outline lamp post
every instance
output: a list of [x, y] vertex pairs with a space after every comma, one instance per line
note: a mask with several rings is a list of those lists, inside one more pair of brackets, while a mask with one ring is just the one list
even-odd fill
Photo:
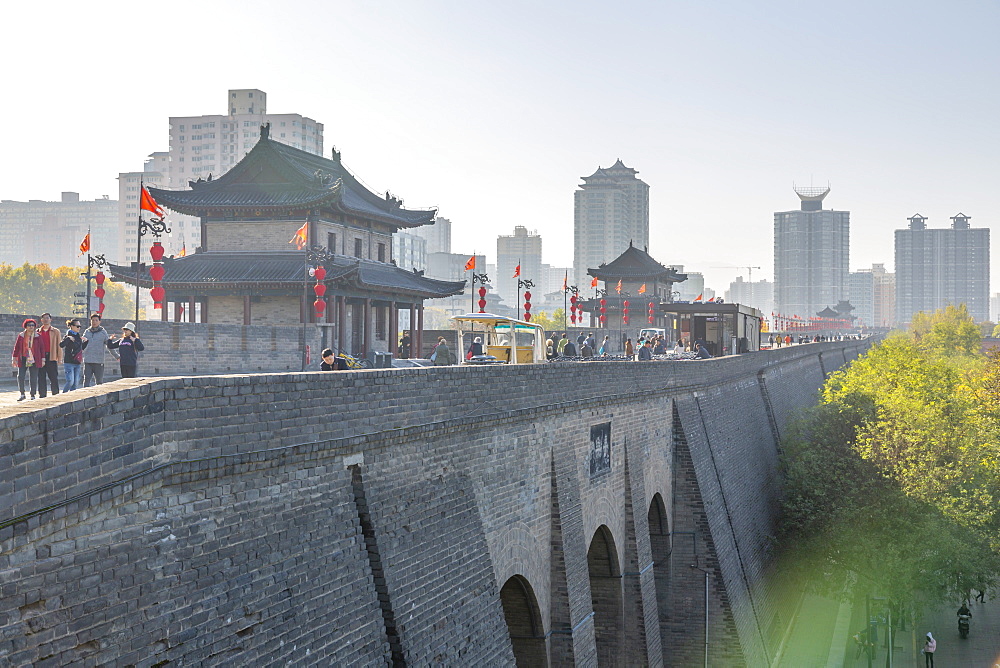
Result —
[[631, 296], [629, 292], [623, 290], [618, 293], [621, 299], [622, 316], [619, 320], [619, 340], [624, 350], [625, 334], [624, 326], [627, 315], [628, 296]]
[[[519, 278], [517, 283], [518, 289], [518, 295], [517, 299], [519, 312], [520, 310], [521, 289], [529, 290], [534, 287], [533, 281], [529, 279], [521, 279]], [[530, 292], [526, 292], [525, 297], [525, 320], [530, 321]]]
[[[476, 293], [475, 286], [477, 282], [484, 287], [490, 280], [486, 273], [478, 274], [472, 272], [472, 289], [470, 290], [472, 297], [472, 307], [469, 313], [474, 313], [476, 304]], [[484, 302], [485, 300], [485, 292], [481, 297]]]
[[[318, 319], [327, 307], [325, 298], [326, 286], [324, 282], [327, 272], [325, 265], [333, 260], [335, 254], [324, 247], [315, 244], [306, 248], [305, 257], [304, 286], [304, 295], [303, 302], [307, 301], [309, 279], [315, 279], [314, 291], [316, 296], [313, 306]], [[302, 370], [305, 371], [308, 365], [306, 338], [306, 322], [309, 316], [304, 312], [302, 326]], [[366, 328], [369, 323], [365, 323]]]
[[[140, 269], [143, 265], [141, 261], [141, 241], [143, 236], [150, 233], [158, 240], [163, 233], [169, 234], [171, 230], [162, 218], [152, 218], [148, 221], [143, 220], [140, 212], [137, 227], [137, 245], [136, 278], [135, 308], [134, 321], [137, 327], [139, 319], [139, 275]], [[158, 262], [162, 257], [162, 252], [158, 259], [154, 255], [154, 262]], [[158, 241], [153, 244], [159, 245]], [[153, 249], [150, 250], [152, 255]]]
[[91, 281], [96, 278], [90, 271], [95, 267], [99, 268], [96, 277], [98, 286], [94, 291], [94, 295], [100, 300], [97, 312], [101, 316], [104, 309], [103, 304], [103, 299], [105, 292], [103, 285], [105, 280], [105, 276], [102, 270], [108, 267], [108, 263], [103, 254], [94, 256], [88, 255], [87, 271], [81, 274], [86, 280], [87, 307], [86, 308], [85, 317], [90, 315], [92, 310], [90, 302], [91, 288]]

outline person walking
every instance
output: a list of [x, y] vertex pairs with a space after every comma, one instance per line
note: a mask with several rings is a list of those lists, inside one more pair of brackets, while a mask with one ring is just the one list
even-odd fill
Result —
[[35, 400], [36, 396], [40, 370], [44, 363], [44, 355], [40, 338], [36, 335], [37, 325], [35, 319], [24, 319], [22, 326], [24, 330], [17, 336], [12, 354], [12, 366], [17, 369], [17, 381], [20, 394], [18, 401], [25, 400], [25, 378], [27, 375], [31, 399]]
[[104, 367], [107, 354], [107, 342], [109, 338], [108, 332], [101, 324], [101, 316], [95, 313], [91, 315], [90, 320], [91, 326], [82, 332], [83, 339], [89, 344], [85, 346], [84, 353], [83, 376], [83, 388], [103, 383]]
[[450, 350], [444, 337], [440, 336], [432, 354], [433, 364], [437, 366], [451, 365], [452, 363]]
[[122, 378], [136, 378], [138, 353], [144, 350], [144, 346], [135, 331], [135, 323], [129, 322], [122, 327], [123, 334], [119, 338], [117, 334], [111, 335], [106, 345], [111, 350], [118, 350]]
[[83, 339], [80, 332], [82, 326], [79, 319], [74, 318], [66, 321], [67, 331], [59, 345], [63, 349], [65, 384], [62, 391], [65, 393], [82, 387], [82, 366], [85, 349], [89, 342]]
[[925, 668], [934, 668], [934, 654], [936, 650], [936, 641], [930, 632], [926, 633], [923, 649], [921, 650], [925, 657]]
[[557, 345], [557, 352], [559, 356], [564, 356], [566, 347], [569, 342], [568, 335], [564, 332], [561, 337]]
[[609, 353], [609, 335], [606, 335], [603, 340], [598, 352], [598, 355], [603, 356]]
[[58, 363], [62, 361], [62, 350], [60, 344], [62, 336], [58, 329], [51, 327], [52, 316], [48, 313], [43, 313], [40, 318], [41, 324], [37, 335], [41, 338], [44, 355], [44, 362], [39, 371], [39, 398], [47, 397], [47, 390], [46, 377], [51, 385], [52, 394], [56, 396], [59, 392]]

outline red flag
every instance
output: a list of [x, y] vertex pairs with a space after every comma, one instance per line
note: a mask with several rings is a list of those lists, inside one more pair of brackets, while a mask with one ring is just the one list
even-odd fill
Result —
[[709, 302], [713, 302], [715, 301], [715, 297], [714, 296], [707, 301]]
[[646, 291], [646, 284], [644, 283], [638, 290], [638, 294], [644, 294]]
[[594, 277], [591, 282], [591, 286], [592, 288], [596, 288], [598, 284], [598, 278], [596, 277]]
[[308, 220], [296, 231], [293, 237], [288, 243], [295, 243], [298, 250], [302, 250], [307, 245], [308, 227]]
[[622, 290], [622, 279], [619, 279], [619, 280], [616, 287], [616, 291], [620, 294]]
[[476, 264], [476, 260], [475, 256], [471, 256], [465, 265], [465, 271], [471, 271], [475, 270]]
[[90, 239], [90, 233], [88, 232], [81, 243], [79, 247], [80, 253], [81, 255], [86, 253], [90, 251], [91, 246]]
[[517, 278], [520, 276], [521, 270], [520, 264], [519, 263], [516, 267], [513, 275], [512, 278]]
[[182, 246], [182, 247], [181, 251], [177, 254], [177, 257], [185, 257], [186, 255], [186, 241]]
[[166, 213], [163, 208], [159, 205], [143, 185], [140, 198], [140, 210], [146, 210], [161, 218], [165, 217]]
[[701, 301], [702, 301], [703, 297], [703, 293], [701, 294], [699, 294], [694, 301], [696, 302]]

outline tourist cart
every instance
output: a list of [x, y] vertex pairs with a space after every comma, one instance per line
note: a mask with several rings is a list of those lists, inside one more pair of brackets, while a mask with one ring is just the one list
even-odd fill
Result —
[[544, 340], [545, 336], [543, 328], [538, 324], [486, 313], [471, 313], [452, 318], [458, 330], [458, 341], [462, 342], [466, 333], [482, 338], [484, 356], [480, 359], [464, 360], [464, 352], [460, 352], [463, 356], [463, 362], [472, 364], [509, 363], [517, 364], [538, 363], [546, 361]]

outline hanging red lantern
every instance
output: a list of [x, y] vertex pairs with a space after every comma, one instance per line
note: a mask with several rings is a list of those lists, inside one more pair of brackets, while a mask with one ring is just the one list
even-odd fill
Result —
[[623, 301], [623, 312], [622, 310], [623, 318], [623, 323], [627, 325], [629, 322], [629, 318], [628, 313], [629, 315], [629, 302], [627, 299]]
[[327, 291], [327, 287], [321, 283], [317, 283], [313, 288], [315, 293], [319, 297], [323, 297]]
[[648, 308], [648, 320], [649, 324], [654, 324], [654, 303], [649, 301]]
[[531, 295], [530, 291], [526, 291], [524, 294], [525, 303], [524, 301], [525, 320], [530, 322], [530, 316], [531, 302], [530, 304]]
[[103, 299], [106, 293], [105, 289], [101, 287], [99, 287], [94, 290], [94, 295], [99, 299]]
[[326, 302], [322, 299], [317, 298], [314, 302], [313, 305], [316, 312], [317, 318], [321, 317], [326, 307]]
[[98, 286], [102, 286], [106, 279], [106, 275], [102, 271], [98, 271], [98, 272], [95, 276], [95, 281]]
[[602, 327], [605, 324], [606, 316], [605, 317], [606, 309], [606, 299], [602, 298], [600, 301], [600, 305], [599, 312], [600, 312], [599, 321]]
[[161, 286], [155, 286], [150, 290], [150, 294], [154, 302], [154, 309], [162, 308], [162, 303], [164, 299], [165, 295], [165, 289]]
[[480, 287], [478, 290], [479, 296], [478, 305], [480, 309], [479, 313], [485, 313], [486, 302], [485, 297], [488, 290], [484, 287]]
[[98, 314], [103, 314], [103, 312], [105, 308], [105, 304], [103, 303], [104, 302], [100, 303], [97, 310]]
[[154, 282], [158, 282], [162, 280], [165, 274], [165, 268], [160, 264], [154, 264], [149, 270], [151, 278]]
[[316, 267], [314, 271], [314, 276], [317, 281], [324, 281], [327, 272], [324, 267], [321, 265]]
[[165, 252], [164, 248], [159, 241], [154, 241], [150, 248], [150, 254], [154, 262], [161, 262], [163, 258]]

